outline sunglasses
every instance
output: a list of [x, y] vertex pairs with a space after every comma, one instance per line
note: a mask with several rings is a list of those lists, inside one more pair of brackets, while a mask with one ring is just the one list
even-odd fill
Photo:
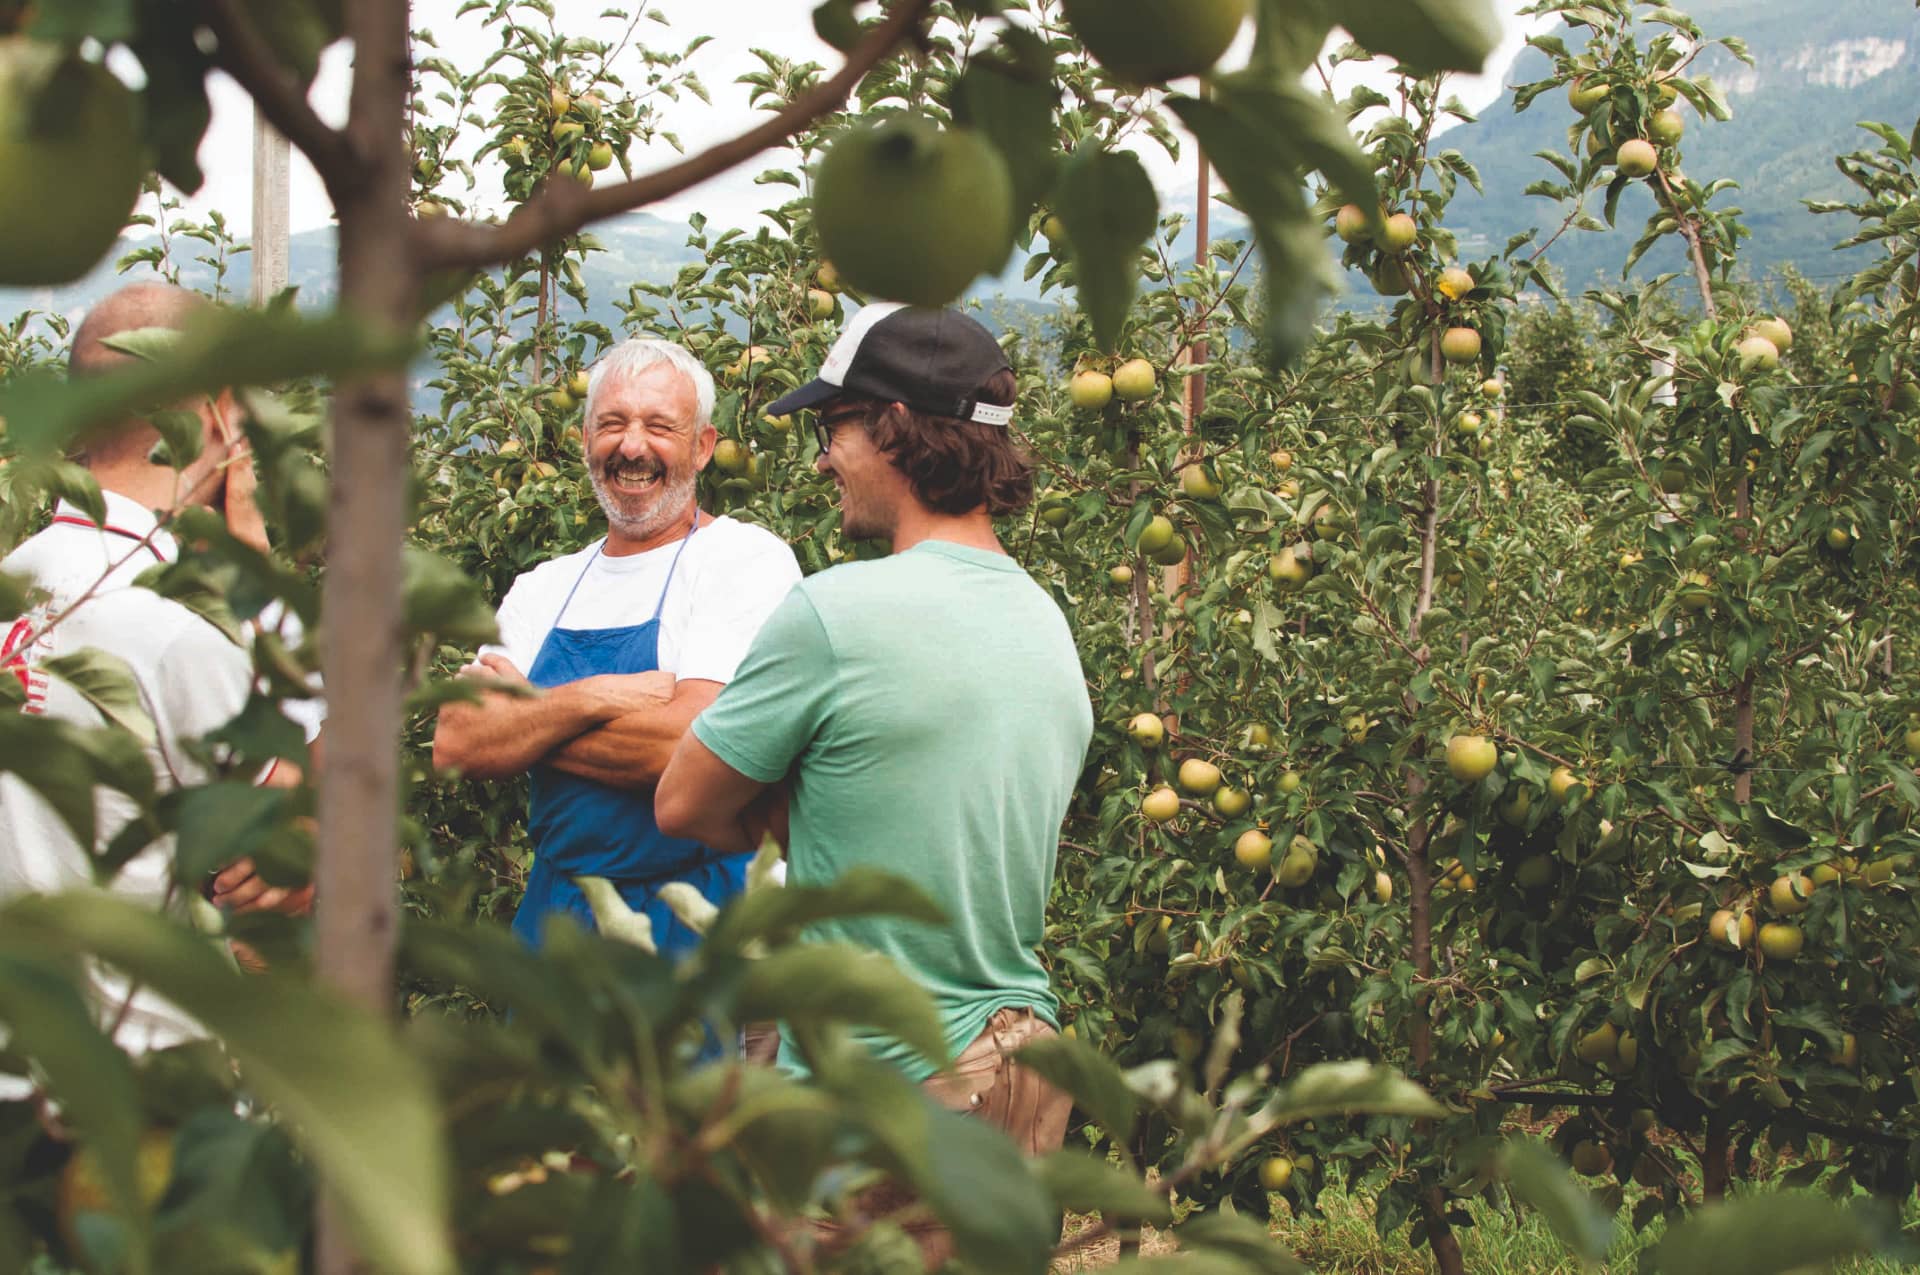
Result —
[[824, 455], [829, 452], [834, 430], [841, 426], [858, 422], [864, 423], [867, 418], [867, 411], [855, 409], [842, 411], [829, 415], [819, 415], [814, 422], [814, 430], [820, 454]]

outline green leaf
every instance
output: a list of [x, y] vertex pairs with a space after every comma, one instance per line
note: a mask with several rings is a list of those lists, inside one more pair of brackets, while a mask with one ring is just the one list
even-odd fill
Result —
[[709, 932], [705, 943], [718, 950], [736, 951], [757, 940], [779, 945], [790, 942], [807, 926], [823, 920], [872, 916], [895, 916], [921, 921], [932, 926], [945, 926], [951, 918], [930, 898], [909, 880], [871, 867], [854, 867], [826, 886], [788, 886], [783, 888], [751, 890], [730, 902]]
[[204, 877], [219, 871], [242, 858], [264, 858], [266, 844], [286, 828], [287, 812], [292, 795], [289, 789], [257, 786], [239, 781], [222, 781], [189, 789], [180, 794], [176, 870], [179, 881], [196, 886]]
[[696, 933], [705, 936], [718, 912], [718, 908], [697, 887], [685, 882], [670, 882], [658, 888], [658, 897], [667, 904], [678, 920]]
[[1139, 1101], [1120, 1068], [1098, 1050], [1080, 1040], [1051, 1035], [1024, 1046], [1016, 1055], [1019, 1061], [1074, 1097], [1076, 1104], [1118, 1142], [1131, 1137]]
[[[148, 1213], [139, 1191], [137, 1161], [142, 1124], [132, 1069], [125, 1055], [102, 1033], [87, 1002], [74, 980], [74, 970], [56, 970], [40, 955], [23, 951], [0, 952], [0, 1020], [8, 1030], [12, 1049], [33, 1059], [46, 1077], [47, 1090], [96, 1162], [103, 1183], [117, 1213], [136, 1233], [128, 1252], [137, 1270], [146, 1269], [147, 1248], [142, 1238], [148, 1225]], [[5, 941], [17, 944], [21, 938], [8, 930]]]
[[1109, 152], [1089, 142], [1081, 146], [1063, 168], [1054, 196], [1055, 212], [1065, 226], [1068, 252], [1082, 308], [1086, 311], [1096, 343], [1105, 351], [1115, 350], [1127, 312], [1133, 303], [1140, 268], [1138, 254], [1158, 226], [1158, 196], [1140, 160], [1130, 152]]
[[1176, 1230], [1182, 1249], [1233, 1258], [1241, 1270], [1262, 1275], [1308, 1275], [1308, 1268], [1302, 1264], [1284, 1247], [1273, 1240], [1264, 1227], [1244, 1217], [1215, 1212], [1190, 1219]]
[[404, 622], [411, 633], [431, 633], [443, 641], [470, 647], [498, 640], [497, 620], [479, 585], [449, 561], [423, 549], [410, 546], [405, 549]]
[[1338, 9], [1339, 22], [1369, 51], [1394, 57], [1414, 72], [1422, 74], [1451, 70], [1479, 73], [1501, 39], [1501, 21], [1490, 0], [1343, 0]]
[[1050, 1193], [1057, 1208], [1085, 1213], [1099, 1213], [1111, 1221], [1140, 1222], [1161, 1227], [1171, 1223], [1171, 1206], [1165, 1194], [1150, 1189], [1145, 1182], [1123, 1167], [1080, 1151], [1058, 1150], [1034, 1164], [1034, 1174]]
[[1897, 1238], [1897, 1223], [1890, 1210], [1876, 1202], [1849, 1206], [1818, 1195], [1784, 1191], [1770, 1191], [1700, 1208], [1672, 1227], [1650, 1255], [1648, 1269], [1656, 1275], [1713, 1275], [1717, 1272], [1737, 1272], [1741, 1275], [1773, 1275], [1801, 1268], [1822, 1268], [1849, 1256], [1871, 1253], [1891, 1246]]
[[1334, 268], [1319, 226], [1310, 216], [1295, 152], [1277, 142], [1259, 111], [1240, 96], [1224, 102], [1175, 96], [1169, 103], [1199, 140], [1210, 162], [1220, 173], [1250, 221], [1263, 258], [1267, 294], [1264, 336], [1274, 361], [1288, 364], [1303, 352], [1311, 338], [1313, 317], [1320, 295], [1334, 287]]
[[974, 1270], [1045, 1275], [1060, 1232], [1059, 1219], [1048, 1193], [1037, 1188], [1026, 1161], [1004, 1131], [977, 1118], [934, 1107], [931, 1112], [927, 1131], [931, 1152], [925, 1159], [925, 1172], [914, 1183], [953, 1233], [959, 1257]]
[[16, 774], [52, 808], [80, 844], [91, 847], [95, 839], [95, 813], [92, 765], [86, 750], [78, 744], [79, 730], [62, 721], [14, 713], [0, 713], [0, 770]]
[[653, 937], [651, 921], [644, 913], [633, 910], [610, 880], [596, 876], [579, 876], [572, 879], [591, 906], [599, 932], [607, 937], [636, 946], [649, 953], [658, 953]]
[[106, 46], [132, 38], [137, 28], [133, 0], [62, 0], [58, 3], [33, 6], [29, 10], [33, 15], [24, 32], [31, 38], [73, 46], [90, 37]]
[[1517, 1197], [1540, 1212], [1558, 1237], [1584, 1261], [1596, 1264], [1604, 1260], [1611, 1241], [1612, 1220], [1586, 1190], [1576, 1183], [1561, 1159], [1541, 1143], [1528, 1139], [1516, 1139], [1508, 1144], [1502, 1155], [1503, 1167]]
[[1359, 148], [1342, 119], [1331, 106], [1296, 82], [1277, 82], [1247, 73], [1217, 77], [1212, 100], [1227, 112], [1240, 118], [1249, 127], [1236, 141], [1272, 152], [1258, 157], [1264, 160], [1283, 155], [1286, 166], [1300, 175], [1311, 169], [1322, 172], [1343, 200], [1370, 209], [1380, 203], [1373, 160]]
[[429, 1077], [385, 1023], [297, 979], [278, 974], [239, 976], [209, 943], [137, 904], [90, 893], [21, 899], [0, 910], [0, 930], [48, 949], [95, 956], [179, 1006], [224, 1043], [250, 1090], [282, 1114], [295, 1141], [320, 1170], [359, 1246], [375, 1266], [404, 1275], [452, 1275], [454, 1268], [447, 1224], [448, 1170], [438, 1108]]
[[1417, 1085], [1389, 1067], [1355, 1060], [1313, 1064], [1269, 1100], [1259, 1115], [1271, 1125], [1299, 1122], [1332, 1114], [1401, 1115], [1419, 1117], [1443, 1116], [1446, 1110]]
[[414, 347], [408, 334], [383, 332], [363, 319], [339, 314], [310, 320], [286, 311], [217, 311], [190, 324], [172, 356], [153, 361], [140, 361], [108, 374], [70, 382], [50, 370], [20, 375], [0, 388], [0, 416], [9, 421], [9, 438], [24, 454], [43, 456], [63, 453], [94, 430], [232, 386], [274, 384], [315, 376], [340, 377], [404, 366]]
[[84, 698], [108, 720], [116, 724], [145, 745], [155, 741], [155, 728], [130, 666], [118, 656], [92, 647], [41, 661], [37, 667], [64, 682]]
[[311, 1185], [284, 1130], [270, 1123], [247, 1120], [220, 1108], [202, 1108], [175, 1133], [175, 1153], [165, 1221], [168, 1231], [189, 1227], [202, 1231], [210, 1241], [233, 1245], [236, 1238], [268, 1257], [296, 1251], [310, 1231]]
[[1324, 47], [1334, 19], [1320, 0], [1260, 0], [1256, 12], [1256, 32], [1248, 64], [1276, 81], [1291, 80], [1305, 73]]
[[25, 613], [31, 600], [33, 583], [29, 578], [14, 573], [0, 572], [0, 622], [11, 622]]
[[1002, 154], [1013, 182], [1016, 211], [1023, 218], [1031, 212], [1053, 183], [1059, 157], [1053, 146], [1053, 112], [1058, 102], [1058, 90], [1050, 76], [1025, 76], [995, 61], [983, 59], [970, 64], [953, 91], [954, 122], [981, 132]]
[[835, 1135], [842, 1118], [828, 1095], [817, 1088], [796, 1083], [775, 1069], [742, 1063], [698, 1067], [676, 1083], [669, 1097], [691, 1119], [725, 1132], [724, 1145], [739, 1154], [779, 1206], [796, 1211], [813, 1199], [816, 1178], [836, 1158]]
[[743, 1022], [783, 1020], [793, 1025], [834, 1022], [869, 1028], [892, 1036], [940, 1066], [950, 1061], [939, 1016], [930, 995], [890, 960], [878, 953], [841, 944], [811, 944], [782, 950], [752, 964], [744, 975], [736, 1003], [736, 1017]]

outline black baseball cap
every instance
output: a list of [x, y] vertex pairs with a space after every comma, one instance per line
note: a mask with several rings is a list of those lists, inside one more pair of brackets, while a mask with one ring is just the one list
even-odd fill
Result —
[[988, 381], [1011, 366], [995, 338], [977, 321], [956, 310], [920, 308], [890, 302], [867, 304], [848, 322], [813, 381], [773, 402], [766, 410], [771, 416], [785, 416], [851, 394], [899, 403], [927, 414], [1007, 427], [1013, 416], [1013, 407], [979, 402], [977, 396]]

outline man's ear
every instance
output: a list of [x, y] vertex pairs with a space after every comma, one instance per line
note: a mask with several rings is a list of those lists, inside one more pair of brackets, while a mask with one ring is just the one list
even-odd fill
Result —
[[696, 436], [694, 450], [694, 467], [696, 471], [704, 470], [711, 458], [718, 441], [717, 429], [709, 422], [700, 429]]

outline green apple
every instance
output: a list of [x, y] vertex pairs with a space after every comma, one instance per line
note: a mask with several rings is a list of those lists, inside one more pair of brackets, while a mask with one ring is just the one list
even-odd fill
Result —
[[16, 36], [0, 38], [0, 286], [40, 287], [70, 282], [85, 274], [112, 250], [137, 199], [148, 170], [136, 97], [106, 68], [71, 55], [56, 44]]
[[1180, 802], [1178, 794], [1171, 787], [1161, 786], [1152, 791], [1141, 802], [1141, 812], [1144, 819], [1156, 823], [1165, 823], [1177, 816], [1180, 810]]
[[1096, 370], [1083, 370], [1072, 376], [1069, 386], [1069, 396], [1074, 406], [1082, 410], [1098, 410], [1104, 408], [1114, 397], [1114, 386], [1112, 378]]
[[1568, 94], [1570, 105], [1583, 116], [1609, 97], [1612, 89], [1604, 82], [1595, 80], [1591, 81], [1586, 76], [1579, 76], [1570, 81], [1568, 87]]
[[1615, 162], [1620, 173], [1630, 178], [1643, 178], [1653, 173], [1659, 165], [1659, 152], [1652, 143], [1644, 139], [1634, 138], [1620, 143]]
[[1436, 291], [1449, 300], [1460, 300], [1472, 292], [1477, 285], [1471, 274], [1464, 269], [1456, 266], [1449, 266], [1442, 271], [1436, 282]]
[[1274, 1156], [1263, 1161], [1259, 1169], [1259, 1178], [1261, 1186], [1269, 1192], [1277, 1192], [1285, 1190], [1291, 1182], [1294, 1172], [1293, 1162], [1286, 1156]]
[[1683, 117], [1677, 110], [1663, 109], [1654, 113], [1649, 120], [1647, 128], [1649, 138], [1660, 146], [1670, 146], [1681, 140], [1685, 130], [1685, 122]]
[[1477, 783], [1493, 771], [1498, 761], [1498, 749], [1492, 740], [1477, 734], [1455, 734], [1448, 739], [1445, 750], [1448, 769], [1454, 778], [1464, 783]]
[[1150, 556], [1162, 551], [1175, 541], [1175, 530], [1172, 523], [1163, 515], [1154, 515], [1142, 528], [1135, 542], [1136, 549], [1142, 553]]
[[1143, 748], [1149, 750], [1159, 747], [1165, 737], [1165, 725], [1161, 717], [1153, 713], [1141, 713], [1132, 718], [1128, 727], [1130, 737]]
[[1312, 566], [1310, 560], [1303, 559], [1292, 546], [1284, 548], [1269, 561], [1268, 572], [1271, 580], [1288, 587], [1300, 587], [1312, 576]]
[[1347, 204], [1338, 209], [1335, 219], [1335, 233], [1342, 241], [1349, 244], [1358, 244], [1372, 239], [1372, 231], [1368, 214], [1357, 205]]
[[1112, 386], [1115, 393], [1124, 402], [1138, 402], [1152, 396], [1157, 387], [1157, 374], [1152, 363], [1144, 359], [1137, 358], [1123, 362], [1115, 371], [1112, 377]]
[[1742, 339], [1736, 347], [1740, 367], [1743, 372], [1757, 371], [1766, 372], [1776, 369], [1779, 363], [1779, 349], [1772, 341], [1763, 336], [1753, 335]]
[[1201, 462], [1191, 462], [1180, 469], [1180, 483], [1183, 493], [1191, 499], [1200, 500], [1218, 500], [1222, 490], [1220, 484], [1210, 477]]
[[1270, 867], [1272, 843], [1268, 837], [1256, 829], [1250, 829], [1240, 835], [1233, 847], [1234, 859], [1244, 867], [1257, 870]]
[[1379, 239], [1379, 246], [1387, 253], [1397, 256], [1407, 253], [1416, 243], [1418, 236], [1418, 227], [1414, 218], [1409, 214], [1402, 212], [1392, 214], [1385, 219], [1384, 230]]
[[823, 250], [850, 284], [863, 292], [915, 305], [940, 308], [954, 302], [979, 275], [995, 273], [1005, 264], [1014, 240], [1012, 180], [998, 149], [980, 133], [962, 128], [944, 129], [923, 116], [906, 113], [841, 133], [818, 164], [813, 203], [815, 227]]
[[1234, 41], [1251, 8], [1247, 0], [1069, 0], [1062, 0], [1063, 13], [1087, 52], [1116, 77], [1129, 85], [1149, 85], [1208, 72]]
[[1779, 353], [1784, 354], [1790, 350], [1793, 340], [1793, 334], [1790, 326], [1781, 318], [1769, 316], [1758, 319], [1751, 324], [1750, 333], [1763, 337], [1773, 343]]
[[1784, 916], [1797, 915], [1807, 909], [1814, 884], [1800, 872], [1794, 871], [1779, 876], [1769, 885], [1768, 896], [1770, 905], [1777, 914]]
[[1443, 356], [1448, 362], [1460, 364], [1473, 362], [1480, 357], [1482, 346], [1481, 336], [1475, 329], [1463, 326], [1456, 326], [1448, 329], [1442, 337], [1441, 348]]
[[1190, 794], [1203, 797], [1213, 794], [1221, 785], [1222, 775], [1218, 767], [1204, 759], [1188, 758], [1179, 766], [1176, 778], [1180, 787]]
[[1555, 802], [1565, 802], [1573, 790], [1582, 786], [1581, 782], [1569, 767], [1562, 765], [1554, 768], [1550, 773], [1547, 783], [1549, 795]]
[[1250, 793], [1243, 789], [1223, 784], [1214, 791], [1212, 803], [1216, 812], [1225, 818], [1231, 819], [1238, 818], [1250, 808], [1252, 799]]

